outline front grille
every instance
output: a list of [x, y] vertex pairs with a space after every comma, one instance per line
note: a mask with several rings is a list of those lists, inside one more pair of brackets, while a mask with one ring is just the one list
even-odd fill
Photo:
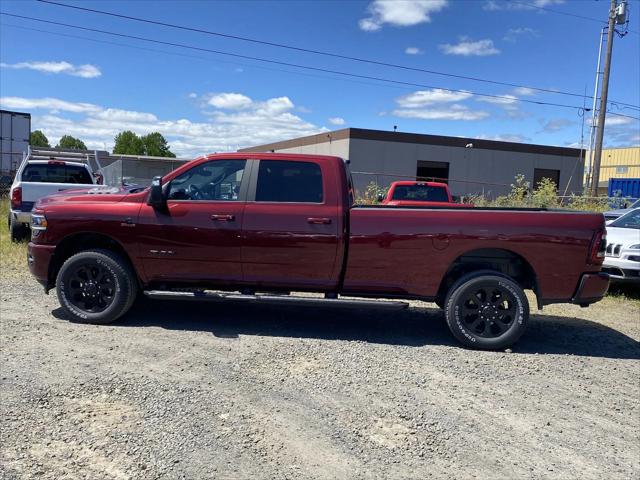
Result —
[[613, 257], [620, 257], [620, 252], [623, 244], [619, 244], [609, 243], [606, 248], [605, 253], [606, 256]]

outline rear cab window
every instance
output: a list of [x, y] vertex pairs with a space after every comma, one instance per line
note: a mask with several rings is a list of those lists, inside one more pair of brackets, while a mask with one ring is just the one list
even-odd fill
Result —
[[443, 187], [417, 184], [415, 185], [395, 185], [393, 193], [392, 200], [405, 201], [423, 201], [444, 202], [448, 202], [449, 200], [446, 189]]
[[311, 162], [283, 161], [275, 160], [260, 160], [259, 165], [255, 198], [256, 202], [316, 203], [324, 203], [324, 197], [322, 171], [318, 164]]
[[26, 182], [59, 183], [82, 184], [93, 184], [92, 176], [84, 166], [72, 165], [61, 163], [44, 163], [40, 164], [28, 164], [22, 172], [21, 181]]

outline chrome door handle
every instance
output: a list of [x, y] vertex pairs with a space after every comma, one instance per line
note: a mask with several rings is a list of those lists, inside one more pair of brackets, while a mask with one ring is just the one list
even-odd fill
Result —
[[331, 224], [331, 220], [330, 218], [320, 217], [309, 217], [308, 219], [307, 217], [307, 222], [311, 224]]
[[211, 220], [216, 221], [233, 221], [235, 220], [235, 216], [230, 214], [215, 214], [211, 215]]

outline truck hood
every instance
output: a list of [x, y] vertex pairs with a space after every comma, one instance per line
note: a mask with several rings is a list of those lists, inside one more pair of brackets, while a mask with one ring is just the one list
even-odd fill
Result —
[[629, 228], [607, 227], [607, 243], [622, 244], [624, 248], [634, 244], [640, 244], [640, 230], [633, 228]]
[[116, 203], [121, 201], [129, 195], [133, 193], [137, 193], [144, 189], [144, 187], [136, 186], [112, 187], [114, 186], [101, 186], [97, 186], [64, 190], [64, 191], [49, 195], [38, 200], [34, 208], [43, 207], [54, 203], [65, 202], [82, 202], [86, 203], [101, 202], [107, 202]]

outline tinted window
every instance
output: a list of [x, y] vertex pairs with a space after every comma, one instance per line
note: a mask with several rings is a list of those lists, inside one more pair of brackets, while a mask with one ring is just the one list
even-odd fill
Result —
[[22, 181], [29, 182], [60, 183], [85, 184], [92, 184], [93, 182], [90, 174], [85, 167], [72, 165], [47, 163], [45, 164], [30, 164], [26, 166], [22, 174]]
[[441, 187], [424, 185], [397, 185], [394, 189], [392, 200], [421, 201], [448, 202], [448, 197], [445, 188]]
[[260, 162], [257, 184], [256, 201], [289, 202], [300, 202], [323, 203], [323, 191], [321, 170], [318, 164], [309, 162], [302, 162], [262, 160]]
[[246, 160], [219, 160], [204, 163], [185, 172], [172, 180], [169, 187], [168, 198], [174, 200], [226, 201], [236, 201], [240, 200], [239, 196], [240, 188], [246, 164]]

